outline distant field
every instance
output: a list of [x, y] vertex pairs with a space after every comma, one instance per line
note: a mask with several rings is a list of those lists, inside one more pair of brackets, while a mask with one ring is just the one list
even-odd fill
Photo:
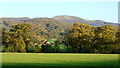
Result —
[[2, 62], [3, 64], [1, 65], [6, 66], [117, 66], [118, 64], [118, 54], [81, 54], [75, 53], [77, 54], [69, 53], [2, 53]]

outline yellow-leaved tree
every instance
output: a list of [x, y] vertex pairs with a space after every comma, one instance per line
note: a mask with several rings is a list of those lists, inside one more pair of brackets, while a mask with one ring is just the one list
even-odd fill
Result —
[[[69, 46], [73, 47], [74, 48], [78, 48], [80, 53], [81, 52], [84, 50], [84, 51], [87, 50], [89, 50], [91, 46], [90, 45], [91, 40], [93, 39], [95, 35], [94, 32], [94, 28], [91, 26], [86, 24], [80, 23], [74, 23], [72, 27], [69, 31], [67, 35], [66, 37], [65, 35], [65, 39]], [[88, 51], [86, 51], [86, 52], [87, 52]]]

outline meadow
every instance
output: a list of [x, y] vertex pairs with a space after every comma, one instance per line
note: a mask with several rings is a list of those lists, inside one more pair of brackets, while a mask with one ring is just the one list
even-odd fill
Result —
[[73, 53], [75, 54], [71, 53], [2, 53], [2, 65], [5, 66], [118, 66], [118, 54], [85, 54]]

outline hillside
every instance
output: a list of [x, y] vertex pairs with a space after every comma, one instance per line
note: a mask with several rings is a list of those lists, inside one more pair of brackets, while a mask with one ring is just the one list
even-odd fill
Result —
[[[49, 18], [34, 18], [32, 19], [26, 20], [26, 22], [29, 22], [33, 24], [36, 24], [35, 28], [36, 27], [37, 27], [41, 30], [39, 30], [36, 32], [41, 31], [43, 32], [40, 32], [40, 34], [49, 36], [51, 38], [57, 38], [61, 35], [71, 26], [72, 26], [72, 24], [64, 22], [62, 22]], [[42, 27], [43, 29], [40, 28]]]
[[57, 16], [53, 17], [53, 19], [64, 22], [72, 23], [81, 22], [79, 23], [84, 23], [89, 25], [99, 27], [97, 26], [110, 25], [117, 26], [118, 24], [117, 23], [107, 22], [100, 20], [89, 20], [78, 17], [74, 16], [68, 16], [62, 15], [64, 16]]
[[44, 18], [46, 17], [42, 18], [44, 17], [39, 18], [35, 18], [31, 19], [31, 18], [24, 17], [22, 18], [0, 18], [2, 21], [0, 22], [5, 24], [3, 25], [7, 26], [3, 28], [8, 28], [6, 29], [11, 28], [12, 25], [15, 25], [21, 23], [28, 23], [32, 24], [33, 28], [32, 26], [32, 31], [39, 35], [43, 35], [44, 38], [46, 36], [47, 39], [48, 37], [51, 38], [58, 38], [63, 35], [66, 30], [68, 30], [69, 27], [73, 25], [72, 24], [65, 22], [61, 22], [51, 18]]
[[32, 30], [33, 31], [37, 34], [39, 35], [43, 35], [44, 38], [46, 35], [46, 38], [58, 38], [63, 35], [64, 35], [67, 30], [73, 25], [71, 24], [78, 22], [87, 24], [93, 26], [97, 27], [105, 25], [109, 25], [118, 26], [118, 24], [116, 23], [107, 22], [99, 20], [87, 20], [79, 17], [71, 16], [56, 16], [52, 18], [43, 17], [35, 18], [22, 17], [16, 18], [12, 17], [8, 18], [0, 18], [1, 22], [0, 20], [0, 24], [1, 26], [3, 22], [4, 24], [3, 28], [4, 27], [6, 29], [12, 28], [10, 27], [13, 25], [15, 25], [21, 23], [28, 23], [32, 24], [33, 27]]
[[99, 27], [97, 26], [109, 25], [118, 26], [118, 24], [116, 23], [108, 22], [100, 20], [89, 20], [74, 16], [60, 15], [62, 16], [55, 16], [51, 18], [44, 17], [34, 18], [23, 17], [15, 18], [12, 17], [8, 18], [7, 17], [5, 18], [6, 17], [2, 18], [0, 18], [0, 21], [2, 19], [2, 22], [0, 22], [1, 23], [6, 22], [4, 23], [9, 23], [7, 22], [11, 23], [15, 23], [28, 22], [36, 23], [40, 25], [40, 24], [43, 25], [44, 23], [44, 25], [48, 23], [50, 24], [54, 24], [52, 23], [53, 21], [55, 25], [56, 22], [56, 24], [61, 25], [63, 26], [62, 28], [64, 28], [64, 26], [68, 25], [70, 25], [77, 22], [84, 23], [92, 26]]

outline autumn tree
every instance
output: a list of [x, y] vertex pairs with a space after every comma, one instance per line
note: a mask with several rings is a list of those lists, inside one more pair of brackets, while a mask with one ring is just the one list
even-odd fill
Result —
[[81, 52], [83, 48], [89, 47], [91, 45], [89, 45], [94, 36], [94, 28], [91, 26], [86, 24], [80, 23], [74, 23], [72, 27], [69, 31], [67, 36], [65, 37], [66, 41], [68, 44], [69, 45], [73, 47], [74, 48], [79, 48], [80, 49], [80, 53]]
[[116, 34], [116, 41], [113, 47], [112, 48], [112, 53], [115, 53], [120, 54], [120, 31], [117, 31]]
[[[3, 43], [2, 41], [3, 45], [5, 45], [8, 49], [8, 53], [10, 51], [11, 53], [11, 49], [13, 52], [25, 52], [26, 50], [26, 45], [29, 40], [30, 40], [30, 36], [29, 36], [31, 28], [31, 25], [29, 24], [22, 23], [24, 24], [13, 25], [11, 29], [9, 30], [11, 31], [3, 31]], [[8, 48], [11, 47], [13, 48]]]
[[115, 42], [116, 38], [116, 28], [110, 25], [104, 25], [106, 26], [98, 27], [97, 28], [95, 31], [95, 36], [94, 40], [93, 44], [94, 42], [94, 46], [97, 50], [98, 49], [100, 48], [105, 50], [106, 52], [108, 48], [109, 49], [110, 46], [111, 48], [111, 45]]

